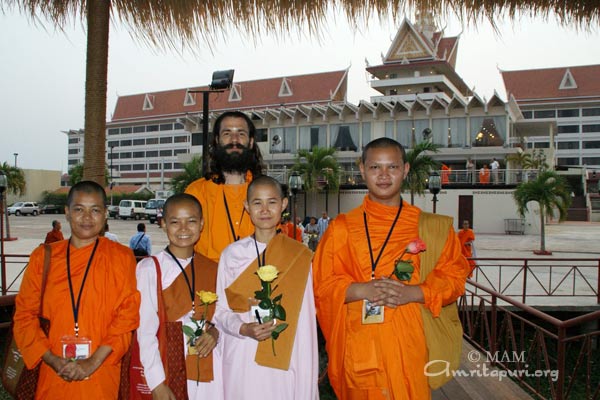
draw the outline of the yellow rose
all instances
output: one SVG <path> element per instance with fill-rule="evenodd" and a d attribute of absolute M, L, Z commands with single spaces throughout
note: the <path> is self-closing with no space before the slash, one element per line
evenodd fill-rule
<path fill-rule="evenodd" d="M 267 265 L 260 267 L 257 272 L 257 274 L 262 281 L 267 282 L 271 282 L 276 279 L 278 275 L 278 271 L 276 267 L 272 265 Z"/>
<path fill-rule="evenodd" d="M 218 297 L 216 293 L 211 292 L 207 291 L 198 291 L 197 294 L 203 304 L 211 304 L 217 301 Z"/>

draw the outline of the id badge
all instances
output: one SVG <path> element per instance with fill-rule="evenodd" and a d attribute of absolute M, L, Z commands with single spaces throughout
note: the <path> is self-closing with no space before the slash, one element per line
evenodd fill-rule
<path fill-rule="evenodd" d="M 62 353 L 63 358 L 74 360 L 81 360 L 89 358 L 91 355 L 91 347 L 92 341 L 89 339 L 84 337 L 66 336 L 61 337 Z"/>
<path fill-rule="evenodd" d="M 256 322 L 261 323 L 265 322 L 265 318 L 268 319 L 270 314 L 269 310 L 267 310 L 263 309 L 258 306 L 258 300 L 251 298 L 249 299 L 250 309 L 250 320 Z"/>
<path fill-rule="evenodd" d="M 368 300 L 364 298 L 362 309 L 362 324 L 378 324 L 384 322 L 384 306 L 380 305 L 374 305 Z"/>

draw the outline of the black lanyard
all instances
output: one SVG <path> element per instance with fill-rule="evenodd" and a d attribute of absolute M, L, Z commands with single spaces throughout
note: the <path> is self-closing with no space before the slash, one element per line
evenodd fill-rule
<path fill-rule="evenodd" d="M 224 191 L 223 194 L 223 198 L 227 216 L 232 236 L 234 240 L 235 241 L 239 240 L 239 236 L 235 234 L 235 232 L 230 213 L 227 200 Z M 243 208 L 239 223 L 240 229 L 241 227 L 241 223 L 243 219 L 245 211 L 245 208 Z"/>
<path fill-rule="evenodd" d="M 71 238 L 69 238 L 66 257 L 67 261 L 67 274 L 69 286 L 70 294 L 75 325 L 74 332 L 75 330 L 75 336 L 78 337 L 79 328 L 78 323 L 78 313 L 82 294 L 89 270 L 97 248 L 99 241 L 97 237 L 95 244 L 88 262 L 80 288 L 77 300 L 77 303 L 75 303 L 73 286 L 72 283 L 70 269 L 70 252 Z"/>
<path fill-rule="evenodd" d="M 167 246 L 165 249 L 167 253 L 171 256 L 176 263 L 184 277 L 188 288 L 191 299 L 192 305 L 192 315 L 196 314 L 195 313 L 195 299 L 194 295 L 195 291 L 195 274 L 194 261 L 194 257 L 192 254 L 191 263 L 191 268 L 192 282 L 190 285 L 190 281 L 182 266 L 179 261 L 173 254 Z"/>
<path fill-rule="evenodd" d="M 257 260 L 259 268 L 265 265 L 266 265 L 266 247 L 262 254 L 262 261 L 261 259 L 261 255 L 259 251 L 255 235 L 253 235 L 254 242 L 257 255 Z"/>
<path fill-rule="evenodd" d="M 400 213 L 402 209 L 402 199 L 400 199 L 400 204 L 397 213 L 389 231 L 381 249 L 378 255 L 376 260 L 374 260 L 372 247 L 368 228 L 367 221 L 366 213 L 367 212 L 363 211 L 363 216 L 365 229 L 368 242 L 372 270 L 371 277 L 373 280 L 375 277 L 375 270 L 378 263 L 389 240 L 399 217 Z"/>

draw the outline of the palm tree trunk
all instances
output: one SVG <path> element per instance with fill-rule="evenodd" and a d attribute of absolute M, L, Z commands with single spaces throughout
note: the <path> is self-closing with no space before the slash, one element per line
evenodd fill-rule
<path fill-rule="evenodd" d="M 85 118 L 84 158 L 83 179 L 95 181 L 101 185 L 105 186 L 105 135 L 107 80 L 110 11 L 111 5 L 109 0 L 87 0 L 87 48 L 86 71 Z"/>
<path fill-rule="evenodd" d="M 546 251 L 545 246 L 545 218 L 544 209 L 540 203 L 540 250 L 542 253 Z"/>

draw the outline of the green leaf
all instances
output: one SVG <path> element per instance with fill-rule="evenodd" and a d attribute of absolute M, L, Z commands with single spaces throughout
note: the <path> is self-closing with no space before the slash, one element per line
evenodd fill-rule
<path fill-rule="evenodd" d="M 279 332 L 273 331 L 271 335 L 274 340 L 277 340 L 279 336 Z"/>
<path fill-rule="evenodd" d="M 397 272 L 396 270 L 395 275 L 400 281 L 407 281 L 411 279 L 412 273 L 404 272 Z"/>
<path fill-rule="evenodd" d="M 271 300 L 267 298 L 268 299 L 262 299 L 259 304 L 258 306 L 262 309 L 267 310 L 271 309 L 272 305 L 272 304 Z"/>
<path fill-rule="evenodd" d="M 274 307 L 274 318 L 276 318 L 285 321 L 286 319 L 286 312 L 284 308 L 280 305 L 279 304 Z"/>
<path fill-rule="evenodd" d="M 280 323 L 282 324 L 278 324 L 272 333 L 276 333 L 278 335 L 288 327 L 288 324 L 286 323 Z"/>
<path fill-rule="evenodd" d="M 258 300 L 263 300 L 268 298 L 267 293 L 261 290 L 262 291 L 255 291 L 255 298 Z"/>
<path fill-rule="evenodd" d="M 274 303 L 278 303 L 281 299 L 283 295 L 284 294 L 281 294 L 277 296 L 272 300 L 273 302 Z"/>
<path fill-rule="evenodd" d="M 186 325 L 183 325 L 182 329 L 185 335 L 191 338 L 192 338 L 195 336 L 195 332 L 194 332 L 193 328 L 190 327 Z"/>
<path fill-rule="evenodd" d="M 266 317 L 262 317 L 262 322 L 263 324 L 269 322 L 273 320 L 273 318 L 269 316 L 264 316 Z"/>

